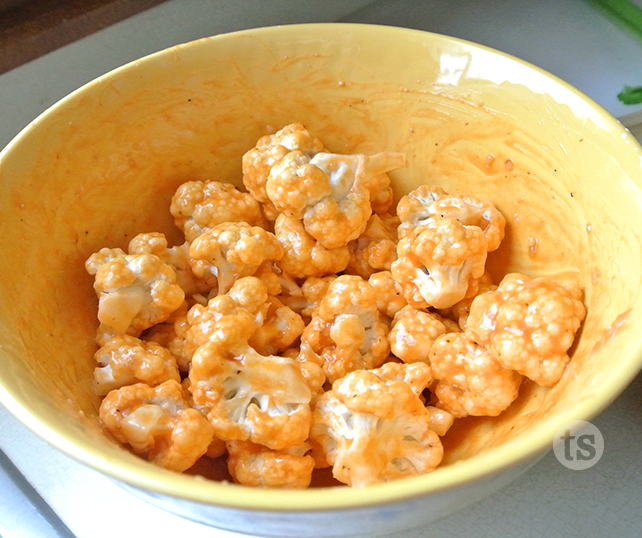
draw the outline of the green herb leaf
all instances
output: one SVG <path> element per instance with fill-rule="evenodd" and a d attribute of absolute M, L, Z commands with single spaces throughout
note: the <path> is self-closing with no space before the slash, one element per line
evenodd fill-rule
<path fill-rule="evenodd" d="M 642 86 L 629 86 L 625 85 L 622 91 L 617 96 L 620 101 L 625 104 L 630 105 L 638 104 L 642 103 Z"/>
<path fill-rule="evenodd" d="M 630 0 L 588 0 L 589 3 L 593 5 L 614 22 L 630 32 L 635 37 L 642 40 L 642 8 Z"/>

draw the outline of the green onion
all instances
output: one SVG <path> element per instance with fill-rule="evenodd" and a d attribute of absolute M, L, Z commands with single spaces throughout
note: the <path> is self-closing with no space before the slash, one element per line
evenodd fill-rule
<path fill-rule="evenodd" d="M 628 0 L 587 0 L 592 4 L 603 12 L 607 16 L 634 35 L 634 36 L 642 41 L 642 9 L 632 1 Z"/>
<path fill-rule="evenodd" d="M 642 8 L 628 0 L 587 0 L 606 15 L 642 42 Z M 622 103 L 629 105 L 638 104 L 642 103 L 642 86 L 631 86 L 625 85 L 623 89 L 617 96 Z"/>

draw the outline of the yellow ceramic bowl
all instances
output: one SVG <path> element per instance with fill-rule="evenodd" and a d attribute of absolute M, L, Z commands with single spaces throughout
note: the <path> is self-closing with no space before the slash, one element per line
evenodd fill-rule
<path fill-rule="evenodd" d="M 551 447 L 555 432 L 570 420 L 589 419 L 606 407 L 630 382 L 642 365 L 642 177 L 640 145 L 614 118 L 571 86 L 524 62 L 474 44 L 424 32 L 378 26 L 321 24 L 267 28 L 222 35 L 175 47 L 124 66 L 77 90 L 34 121 L 0 154 L 0 401 L 23 423 L 55 447 L 170 511 L 222 528 L 251 533 L 287 536 L 341 535 L 396 531 L 454 512 L 515 479 Z M 301 122 L 334 152 L 403 151 L 408 157 L 407 167 L 392 174 L 397 197 L 423 183 L 438 183 L 447 189 L 492 199 L 508 219 L 507 238 L 488 263 L 496 278 L 513 269 L 535 275 L 571 270 L 585 284 L 588 313 L 563 381 L 550 390 L 526 384 L 514 405 L 498 418 L 462 419 L 445 440 L 447 451 L 443 465 L 431 474 L 357 490 L 339 486 L 318 487 L 303 491 L 269 491 L 164 471 L 132 455 L 105 435 L 97 417 L 99 401 L 92 389 L 96 297 L 82 263 L 102 246 L 124 247 L 137 232 L 162 231 L 175 241 L 181 240 L 167 210 L 171 195 L 186 180 L 221 180 L 239 183 L 241 157 L 263 133 L 292 122 Z"/>

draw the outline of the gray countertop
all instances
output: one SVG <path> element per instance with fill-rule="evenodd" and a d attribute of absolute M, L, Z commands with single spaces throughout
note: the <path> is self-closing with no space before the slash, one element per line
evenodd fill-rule
<path fill-rule="evenodd" d="M 567 80 L 636 131 L 642 124 L 642 106 L 626 107 L 615 99 L 624 84 L 642 85 L 642 44 L 596 12 L 587 2 L 579 0 L 522 0 L 487 2 L 479 0 L 298 1 L 290 0 L 171 0 L 0 76 L 0 148 L 43 110 L 84 83 L 124 63 L 168 46 L 223 32 L 259 26 L 300 22 L 344 21 L 386 24 L 416 28 L 466 38 L 521 57 Z M 551 451 L 520 479 L 493 496 L 426 527 L 396 534 L 397 538 L 488 537 L 638 537 L 642 535 L 642 376 L 638 376 L 610 407 L 592 420 L 604 437 L 605 451 L 596 466 L 578 472 L 563 467 Z M 240 536 L 193 523 L 164 512 L 136 498 L 96 472 L 81 465 L 47 445 L 0 407 L 0 450 L 0 495 L 0 535 L 4 538 L 76 537 L 93 538 L 142 535 L 229 538 Z"/>

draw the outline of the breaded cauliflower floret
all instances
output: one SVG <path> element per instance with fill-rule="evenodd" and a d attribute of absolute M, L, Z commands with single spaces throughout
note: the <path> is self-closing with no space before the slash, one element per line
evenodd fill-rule
<path fill-rule="evenodd" d="M 447 411 L 456 417 L 475 416 L 496 416 L 506 409 L 517 398 L 522 378 L 517 372 L 505 369 L 488 350 L 469 339 L 462 332 L 445 334 L 437 338 L 430 351 L 430 362 L 434 378 L 439 380 L 432 392 L 437 400 L 436 406 Z"/>
<path fill-rule="evenodd" d="M 111 339 L 95 353 L 95 358 L 98 365 L 94 371 L 94 378 L 97 395 L 103 396 L 115 389 L 140 382 L 153 386 L 158 385 L 165 381 L 170 380 L 181 381 L 176 361 L 167 349 L 154 342 L 146 342 L 130 335 L 117 335 Z"/>
<path fill-rule="evenodd" d="M 262 212 L 261 205 L 251 194 L 242 192 L 231 184 L 214 181 L 205 182 L 201 181 L 188 181 L 179 186 L 172 199 L 170 207 L 170 211 L 178 228 L 182 230 L 188 242 L 192 241 L 207 230 L 225 222 L 245 222 L 253 226 L 266 226 L 267 222 Z"/>
<path fill-rule="evenodd" d="M 570 360 L 567 353 L 586 314 L 586 310 L 582 302 L 582 290 L 579 284 L 568 282 L 558 283 L 546 277 L 533 278 L 519 273 L 510 273 L 502 279 L 497 290 L 478 295 L 471 305 L 465 332 L 466 336 L 489 349 L 505 368 L 515 370 L 541 385 L 553 386 L 560 380 Z"/>
<path fill-rule="evenodd" d="M 388 337 L 392 353 L 404 362 L 409 363 L 421 362 L 430 364 L 429 353 L 436 339 L 440 336 L 453 331 L 453 329 L 459 330 L 457 324 L 434 313 L 420 310 L 408 305 L 401 309 L 394 317 Z"/>
<path fill-rule="evenodd" d="M 315 463 L 313 457 L 306 454 L 310 447 L 306 444 L 278 451 L 272 450 L 264 446 L 247 441 L 230 441 L 226 443 L 228 452 L 228 469 L 235 482 L 247 486 L 277 488 L 295 488 L 300 489 L 307 488 L 310 484 Z"/>
<path fill-rule="evenodd" d="M 489 253 L 496 250 L 499 246 L 504 236 L 506 223 L 503 215 L 488 201 L 479 199 L 467 194 L 448 194 L 440 187 L 436 186 L 422 185 L 407 195 L 401 198 L 397 207 L 397 214 L 401 221 L 399 232 L 400 238 L 413 228 L 439 218 L 451 218 L 455 219 L 465 226 L 477 226 L 482 230 L 487 241 Z"/>
<path fill-rule="evenodd" d="M 350 259 L 350 253 L 347 245 L 338 248 L 328 249 L 319 244 L 305 229 L 301 221 L 281 214 L 275 221 L 274 232 L 284 251 L 282 258 L 277 264 L 283 272 L 296 278 L 321 277 L 326 275 L 339 273 L 345 269 Z"/>
<path fill-rule="evenodd" d="M 359 487 L 430 472 L 438 466 L 443 456 L 443 447 L 438 435 L 431 427 L 432 414 L 424 405 L 419 395 L 425 386 L 431 381 L 430 368 L 422 363 L 407 365 L 388 363 L 382 369 L 353 371 L 334 383 L 331 390 L 322 395 L 315 404 L 311 440 L 317 466 L 331 465 L 335 479 L 352 486 Z M 406 376 L 397 370 L 411 370 L 413 374 Z"/>
<path fill-rule="evenodd" d="M 88 273 L 95 276 L 94 287 L 99 298 L 98 317 L 100 322 L 99 335 L 129 334 L 138 337 L 142 331 L 156 324 L 164 321 L 183 304 L 185 294 L 176 281 L 176 273 L 172 267 L 153 254 L 139 254 L 127 255 L 120 249 L 110 249 L 104 248 L 89 257 L 85 265 Z M 99 344 L 105 343 L 106 339 Z"/>
<path fill-rule="evenodd" d="M 382 314 L 391 319 L 407 304 L 401 285 L 394 279 L 390 271 L 379 271 L 371 275 L 368 279 L 369 284 L 374 288 L 377 299 L 377 307 Z"/>
<path fill-rule="evenodd" d="M 328 380 L 332 382 L 342 377 L 349 372 L 358 369 L 368 369 L 380 366 L 389 357 L 389 347 L 387 339 L 388 328 L 380 319 L 375 292 L 368 282 L 355 275 L 342 275 L 333 280 L 301 337 L 302 342 L 318 355 Z"/>
<path fill-rule="evenodd" d="M 251 195 L 264 206 L 266 215 L 270 220 L 274 220 L 278 214 L 271 202 L 266 192 L 266 182 L 271 169 L 292 150 L 299 150 L 309 158 L 324 150 L 322 142 L 311 136 L 301 123 L 294 123 L 284 127 L 272 135 L 265 135 L 258 140 L 255 147 L 245 153 L 242 159 L 243 183 Z"/>
<path fill-rule="evenodd" d="M 362 234 L 372 213 L 367 183 L 374 176 L 405 165 L 405 155 L 387 152 L 369 156 L 360 154 L 354 155 L 343 155 L 327 153 L 318 153 L 310 159 L 300 151 L 292 151 L 272 167 L 266 183 L 266 192 L 276 209 L 289 217 L 301 219 L 307 232 L 326 248 L 331 249 L 344 246 Z"/>
<path fill-rule="evenodd" d="M 397 220 L 395 216 L 373 214 L 368 221 L 365 231 L 355 240 L 349 243 L 351 255 L 350 262 L 347 267 L 347 272 L 358 275 L 365 279 L 369 278 L 375 271 L 390 270 L 391 263 L 396 259 L 397 255 L 396 249 L 397 245 Z"/>
<path fill-rule="evenodd" d="M 287 357 L 261 355 L 239 338 L 234 341 L 222 334 L 222 340 L 214 339 L 198 348 L 193 357 L 189 377 L 191 383 L 190 387 L 195 403 L 209 409 L 208 417 L 218 438 L 226 441 L 247 440 L 278 450 L 303 444 L 308 437 L 311 421 L 311 392 L 303 377 L 296 361 Z"/>
<path fill-rule="evenodd" d="M 227 293 L 235 281 L 242 277 L 253 275 L 264 262 L 272 260 L 280 260 L 283 255 L 283 249 L 275 235 L 258 226 L 251 226 L 245 222 L 231 223 L 227 222 L 215 226 L 196 238 L 191 244 L 189 249 L 190 261 L 194 274 L 212 287 L 217 287 L 219 295 Z"/>
<path fill-rule="evenodd" d="M 131 447 L 133 451 L 158 465 L 174 471 L 182 472 L 188 469 L 202 456 L 206 453 L 213 440 L 213 428 L 201 412 L 190 407 L 180 382 L 170 379 L 154 388 L 142 383 L 126 386 L 109 393 L 101 403 L 99 414 L 101 420 L 110 433 L 120 442 Z"/>
<path fill-rule="evenodd" d="M 400 240 L 397 246 L 398 258 L 392 263 L 391 270 L 393 276 L 403 287 L 405 297 L 409 304 L 417 308 L 433 307 L 438 309 L 447 308 L 469 295 L 474 294 L 477 290 L 478 281 L 484 272 L 487 253 L 487 242 L 480 228 L 473 226 L 467 226 L 454 219 L 448 218 L 442 218 L 414 227 Z"/>
<path fill-rule="evenodd" d="M 164 262 L 168 264 L 175 270 L 177 283 L 183 290 L 187 297 L 200 294 L 207 295 L 210 291 L 210 286 L 203 281 L 199 279 L 193 274 L 189 261 L 189 243 L 186 242 L 181 245 L 172 247 L 168 247 L 168 243 L 164 234 L 156 232 L 150 233 L 142 233 L 135 236 L 130 242 L 128 248 L 129 254 L 153 254 L 157 256 Z"/>

